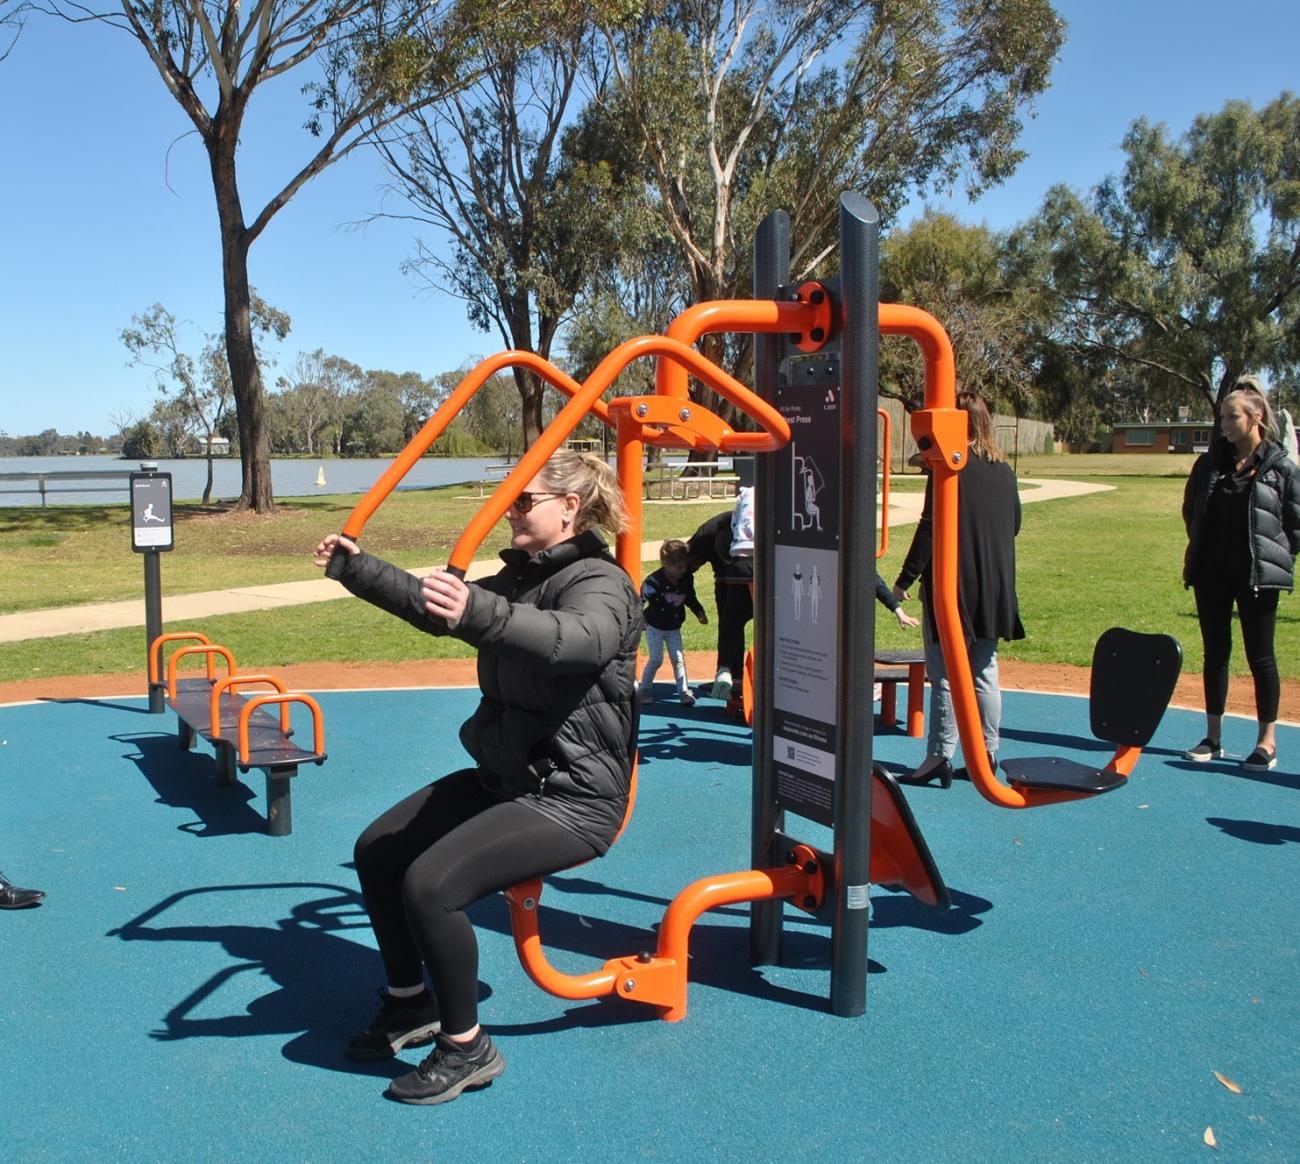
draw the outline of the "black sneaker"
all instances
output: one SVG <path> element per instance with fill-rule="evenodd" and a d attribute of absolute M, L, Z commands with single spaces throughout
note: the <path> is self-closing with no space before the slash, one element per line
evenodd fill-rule
<path fill-rule="evenodd" d="M 1276 752 L 1270 753 L 1262 747 L 1256 747 L 1252 753 L 1242 762 L 1242 769 L 1249 771 L 1267 771 L 1273 769 L 1277 763 Z"/>
<path fill-rule="evenodd" d="M 1222 758 L 1223 752 L 1220 742 L 1207 737 L 1198 744 L 1183 753 L 1183 759 L 1195 762 L 1205 762 Z"/>
<path fill-rule="evenodd" d="M 385 1092 L 389 1098 L 408 1104 L 436 1104 L 453 1100 L 465 1090 L 484 1087 L 505 1070 L 505 1061 L 487 1034 L 481 1031 L 477 1044 L 470 1051 L 443 1035 L 437 1036 L 435 1050 L 421 1062 L 416 1070 L 393 1080 Z"/>
<path fill-rule="evenodd" d="M 359 1061 L 374 1061 L 393 1057 L 402 1047 L 426 1045 L 433 1040 L 440 1026 L 437 1003 L 430 991 L 408 998 L 396 998 L 380 990 L 381 1005 L 377 1014 L 365 1031 L 353 1036 L 346 1045 L 345 1052 L 348 1058 Z"/>
<path fill-rule="evenodd" d="M 7 880 L 4 875 L 0 872 L 0 909 L 21 909 L 37 905 L 45 896 L 44 891 L 34 889 L 18 887 Z"/>

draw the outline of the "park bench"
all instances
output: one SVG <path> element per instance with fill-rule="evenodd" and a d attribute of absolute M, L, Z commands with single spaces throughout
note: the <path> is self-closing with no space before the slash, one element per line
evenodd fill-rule
<path fill-rule="evenodd" d="M 900 683 L 905 684 L 907 692 L 907 709 L 906 734 L 911 737 L 921 737 L 924 733 L 925 654 L 921 649 L 905 648 L 897 650 L 878 650 L 875 654 L 874 681 L 881 685 L 880 720 L 883 726 L 893 726 L 897 721 L 897 688 Z"/>
<path fill-rule="evenodd" d="M 178 740 L 182 749 L 191 749 L 200 737 L 214 748 L 218 784 L 236 784 L 236 771 L 262 770 L 266 777 L 268 834 L 275 836 L 289 835 L 292 830 L 291 780 L 302 763 L 322 764 L 325 760 L 323 718 L 319 705 L 309 694 L 288 691 L 279 677 L 263 672 L 238 673 L 232 651 L 197 632 L 176 632 L 160 635 L 149 645 L 148 672 L 150 691 L 165 690 L 167 703 L 178 717 Z M 309 750 L 293 742 L 289 711 L 291 703 L 301 703 L 311 710 L 313 721 L 313 744 Z M 181 678 L 179 663 L 188 656 L 206 659 L 206 673 L 202 676 Z M 188 645 L 173 648 L 164 665 L 164 647 L 187 641 Z M 218 676 L 217 658 L 225 661 L 226 675 Z M 273 688 L 249 693 L 242 689 L 252 687 Z"/>
<path fill-rule="evenodd" d="M 671 500 L 727 499 L 735 496 L 741 478 L 733 472 L 720 471 L 718 465 L 712 462 L 693 463 L 687 466 L 663 462 L 650 466 L 645 472 L 642 485 L 643 499 L 648 501 Z"/>
<path fill-rule="evenodd" d="M 477 494 L 468 496 L 484 498 L 491 494 L 516 466 L 512 463 L 499 463 L 484 466 L 484 474 L 482 478 L 473 483 L 477 489 Z"/>

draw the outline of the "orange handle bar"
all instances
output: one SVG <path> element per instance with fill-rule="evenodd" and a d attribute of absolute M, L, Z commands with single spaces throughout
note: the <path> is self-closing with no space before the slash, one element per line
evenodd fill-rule
<path fill-rule="evenodd" d="M 162 657 L 162 648 L 166 642 L 186 640 L 195 641 L 205 645 L 210 645 L 211 641 L 206 635 L 198 632 L 171 632 L 158 635 L 150 645 L 147 664 L 148 668 L 148 679 L 150 684 L 155 684 L 159 682 L 163 672 Z"/>
<path fill-rule="evenodd" d="M 626 366 L 641 356 L 666 356 L 685 365 L 698 378 L 754 417 L 764 430 L 757 433 L 732 433 L 724 450 L 770 451 L 782 447 L 789 439 L 789 426 L 780 413 L 696 350 L 668 336 L 642 336 L 623 342 L 606 356 L 499 485 L 467 527 L 451 553 L 448 569 L 463 576 L 475 553 L 514 500 L 540 470 Z"/>
<path fill-rule="evenodd" d="M 342 533 L 355 540 L 359 536 L 369 518 L 420 458 L 445 430 L 474 394 L 493 376 L 506 368 L 526 367 L 572 398 L 580 389 L 580 385 L 550 362 L 530 351 L 508 350 L 484 360 L 468 374 L 429 419 L 355 507 L 343 527 Z M 604 402 L 593 401 L 590 409 L 602 420 L 610 423 Z"/>
<path fill-rule="evenodd" d="M 271 704 L 280 704 L 282 708 L 282 730 L 287 731 L 287 704 L 296 702 L 304 704 L 311 710 L 313 718 L 313 751 L 319 755 L 324 753 L 324 733 L 322 712 L 316 700 L 308 694 L 276 692 L 257 695 L 250 699 L 241 710 L 238 725 L 238 744 L 240 763 L 249 764 L 249 720 L 256 709 Z"/>
<path fill-rule="evenodd" d="M 831 299 L 819 283 L 806 283 L 799 287 L 799 300 L 717 300 L 694 305 L 677 315 L 667 327 L 667 336 L 690 346 L 706 333 L 729 332 L 787 333 L 800 335 L 798 345 L 805 351 L 817 351 L 831 335 Z M 688 369 L 680 363 L 662 362 L 657 369 L 656 394 L 684 398 L 688 397 Z"/>
<path fill-rule="evenodd" d="M 167 671 L 168 698 L 175 699 L 177 689 L 177 665 L 180 659 L 188 655 L 201 654 L 207 656 L 207 669 L 206 678 L 210 681 L 215 680 L 214 657 L 219 654 L 226 660 L 229 674 L 234 674 L 236 670 L 235 662 L 232 652 L 224 646 L 215 644 L 181 647 L 169 657 Z"/>
<path fill-rule="evenodd" d="M 210 698 L 209 719 L 213 739 L 219 738 L 221 725 L 219 711 L 220 696 L 226 691 L 241 686 L 257 683 L 269 683 L 280 693 L 287 692 L 287 686 L 277 677 L 265 673 L 255 674 L 248 673 L 228 676 L 215 682 Z M 281 705 L 281 730 L 287 734 L 289 729 L 289 717 L 287 705 Z"/>

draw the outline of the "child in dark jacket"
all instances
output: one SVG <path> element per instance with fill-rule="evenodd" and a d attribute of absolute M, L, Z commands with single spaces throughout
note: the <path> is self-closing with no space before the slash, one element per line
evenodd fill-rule
<path fill-rule="evenodd" d="M 681 632 L 688 607 L 703 625 L 708 623 L 707 615 L 696 595 L 693 578 L 689 571 L 689 551 L 685 541 L 670 539 L 662 543 L 660 550 L 661 567 L 646 578 L 641 587 L 641 596 L 644 601 L 648 658 L 640 680 L 640 691 L 643 702 L 652 702 L 652 684 L 667 649 L 674 671 L 680 702 L 693 706 L 695 698 L 689 687 L 684 657 Z"/>

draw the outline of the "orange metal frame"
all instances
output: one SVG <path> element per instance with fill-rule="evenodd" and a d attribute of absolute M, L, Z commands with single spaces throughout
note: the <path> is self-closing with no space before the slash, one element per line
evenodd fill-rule
<path fill-rule="evenodd" d="M 988 761 L 958 604 L 958 473 L 964 469 L 969 456 L 966 413 L 956 407 L 955 364 L 951 344 L 942 326 L 932 315 L 913 307 L 880 303 L 880 332 L 910 336 L 920 345 L 925 365 L 925 408 L 912 414 L 913 434 L 933 477 L 933 592 L 930 596 L 950 686 L 956 722 L 972 782 L 983 797 L 1001 808 L 1027 808 L 1087 798 L 1093 794 L 1010 786 L 999 780 Z M 1107 767 L 1126 776 L 1136 762 L 1139 750 L 1121 747 Z"/>
<path fill-rule="evenodd" d="M 661 1019 L 677 1022 L 686 1016 L 690 932 L 697 919 L 709 910 L 730 904 L 788 898 L 797 907 L 812 913 L 823 903 L 826 879 L 816 852 L 800 844 L 794 848 L 789 866 L 767 870 L 749 870 L 703 878 L 682 889 L 667 908 L 659 932 L 655 951 L 607 960 L 599 970 L 579 976 L 555 970 L 546 960 L 538 929 L 538 907 L 543 885 L 537 878 L 507 890 L 516 950 L 526 972 L 537 985 L 551 994 L 568 999 L 590 999 L 613 994 L 655 1007 Z"/>
<path fill-rule="evenodd" d="M 775 451 L 790 440 L 789 425 L 774 408 L 690 346 L 706 331 L 798 332 L 803 350 L 816 351 L 831 334 L 830 298 L 819 284 L 809 283 L 790 301 L 724 301 L 700 305 L 678 316 L 664 336 L 642 336 L 619 345 L 580 384 L 532 354 L 507 351 L 489 359 L 469 374 L 356 506 L 341 531 L 356 540 L 371 515 L 471 397 L 495 373 L 512 365 L 532 368 L 571 398 L 480 508 L 449 555 L 449 568 L 463 575 L 476 552 L 514 500 L 586 416 L 593 411 L 616 429 L 618 478 L 630 519 L 629 529 L 619 537 L 617 558 L 635 582 L 641 576 L 642 470 L 645 446 L 716 450 L 725 453 Z M 722 874 L 696 881 L 676 896 L 665 915 L 655 952 L 614 959 L 592 975 L 568 975 L 555 970 L 545 959 L 538 930 L 537 905 L 543 887 L 539 879 L 506 890 L 518 952 L 525 969 L 537 984 L 562 998 L 591 998 L 613 993 L 655 1006 L 663 1018 L 674 1021 L 685 1016 L 689 933 L 696 919 L 711 908 L 748 901 L 790 898 L 802 909 L 817 909 L 825 892 L 825 875 L 814 852 L 800 847 L 787 867 Z M 630 362 L 643 356 L 659 359 L 655 395 L 600 399 Z M 739 432 L 688 396 L 688 378 L 691 374 L 756 421 L 759 432 Z M 635 797 L 635 764 L 627 816 Z"/>
<path fill-rule="evenodd" d="M 225 659 L 229 674 L 233 675 L 237 672 L 233 654 L 227 647 L 217 644 L 209 644 L 181 647 L 172 653 L 168 660 L 167 671 L 167 685 L 169 698 L 176 699 L 178 676 L 178 663 L 183 657 L 199 654 L 205 655 L 207 660 L 206 678 L 211 682 L 216 680 L 215 663 L 215 656 L 220 655 Z"/>
<path fill-rule="evenodd" d="M 171 632 L 158 635 L 150 645 L 148 657 L 148 681 L 152 686 L 163 682 L 164 670 L 162 658 L 162 649 L 167 642 L 189 641 L 211 646 L 211 641 L 207 636 L 197 632 Z M 214 676 L 209 658 L 209 679 Z"/>
<path fill-rule="evenodd" d="M 240 764 L 248 765 L 250 752 L 249 739 L 249 722 L 253 713 L 260 707 L 276 704 L 281 705 L 282 729 L 288 734 L 288 721 L 287 706 L 291 703 L 302 703 L 310 709 L 313 719 L 313 751 L 319 755 L 324 753 L 324 739 L 323 716 L 318 703 L 312 696 L 302 693 L 275 692 L 255 695 L 245 703 L 240 713 L 237 731 Z"/>
<path fill-rule="evenodd" d="M 279 693 L 287 693 L 287 687 L 280 678 L 264 673 L 231 675 L 219 680 L 214 684 L 210 699 L 209 714 L 210 734 L 215 739 L 221 736 L 221 724 L 219 707 L 221 694 L 239 687 L 260 683 L 272 685 Z M 288 735 L 290 725 L 287 705 L 281 705 L 280 730 Z"/>

